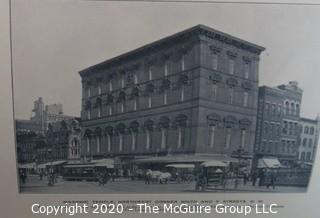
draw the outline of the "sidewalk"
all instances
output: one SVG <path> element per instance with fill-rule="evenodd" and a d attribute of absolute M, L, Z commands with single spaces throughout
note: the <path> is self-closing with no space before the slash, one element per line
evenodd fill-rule
<path fill-rule="evenodd" d="M 275 190 L 271 185 L 268 189 L 266 186 L 260 186 L 257 184 L 253 187 L 251 182 L 247 182 L 245 186 L 241 181 L 237 188 L 235 188 L 235 185 L 233 181 L 228 181 L 228 185 L 227 183 L 225 190 L 221 186 L 217 187 L 208 187 L 206 191 L 210 192 L 214 191 L 229 192 L 265 192 L 269 193 L 273 192 L 280 193 L 297 193 L 306 192 L 307 188 L 306 187 L 286 186 L 275 186 Z"/>

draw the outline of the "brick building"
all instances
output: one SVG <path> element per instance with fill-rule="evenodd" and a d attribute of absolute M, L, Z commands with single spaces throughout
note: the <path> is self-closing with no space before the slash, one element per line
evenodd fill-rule
<path fill-rule="evenodd" d="M 255 147 L 256 159 L 260 159 L 264 157 L 273 158 L 278 161 L 279 161 L 284 165 L 289 165 L 297 159 L 298 146 L 299 130 L 300 108 L 302 95 L 302 91 L 298 86 L 297 82 L 289 82 L 289 84 L 282 85 L 275 87 L 271 87 L 263 86 L 259 88 L 259 97 L 257 121 L 257 128 L 255 142 Z"/>
<path fill-rule="evenodd" d="M 304 118 L 300 118 L 299 122 L 300 128 L 300 136 L 298 142 L 298 160 L 302 162 L 307 162 L 311 163 L 314 161 L 315 157 L 316 150 L 319 142 L 320 120 L 320 119 L 318 115 L 316 119 Z"/>
<path fill-rule="evenodd" d="M 241 147 L 252 156 L 255 135 L 258 93 L 258 70 L 259 56 L 264 48 L 202 25 L 191 28 L 90 67 L 79 72 L 82 80 L 82 156 L 91 159 L 106 157 L 160 155 L 197 154 L 209 154 L 230 157 L 232 152 Z"/>

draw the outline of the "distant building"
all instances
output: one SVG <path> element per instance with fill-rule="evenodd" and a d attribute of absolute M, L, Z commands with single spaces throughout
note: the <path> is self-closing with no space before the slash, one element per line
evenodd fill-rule
<path fill-rule="evenodd" d="M 47 143 L 46 144 L 46 139 L 44 136 L 37 134 L 33 132 L 17 132 L 17 155 L 18 163 L 28 163 L 35 162 L 39 161 L 39 156 L 37 151 L 42 149 L 42 148 L 46 147 Z"/>
<path fill-rule="evenodd" d="M 259 56 L 264 48 L 202 25 L 199 25 L 88 68 L 80 72 L 82 83 L 82 155 L 90 159 L 101 158 L 106 156 L 129 157 L 144 155 L 210 154 L 222 157 L 231 157 L 233 151 L 242 148 L 252 157 L 256 125 L 258 93 L 258 70 Z"/>
<path fill-rule="evenodd" d="M 317 147 L 319 142 L 320 121 L 320 117 L 318 115 L 316 119 L 302 118 L 301 117 L 299 123 L 300 127 L 300 134 L 298 146 L 298 160 L 302 162 L 308 162 L 312 163 L 314 161 Z"/>
<path fill-rule="evenodd" d="M 38 100 L 34 101 L 34 107 L 32 111 L 33 113 L 32 117 L 28 120 L 17 119 L 16 122 L 16 129 L 19 131 L 30 132 L 34 132 L 38 134 L 45 134 L 48 128 L 48 125 L 52 123 L 64 120 L 73 118 L 73 116 L 68 116 L 63 114 L 63 108 L 62 104 L 57 104 L 45 105 L 41 97 Z"/>
<path fill-rule="evenodd" d="M 81 152 L 81 127 L 79 118 L 75 118 L 73 119 L 69 119 L 49 124 L 48 129 L 46 136 L 48 146 L 47 149 L 51 149 L 51 159 L 56 160 L 54 161 L 61 160 L 79 160 Z"/>
<path fill-rule="evenodd" d="M 289 82 L 289 84 L 282 85 L 275 87 L 271 87 L 263 86 L 259 88 L 259 98 L 257 120 L 257 128 L 255 142 L 255 146 L 256 160 L 265 157 L 273 157 L 280 161 L 284 165 L 292 165 L 297 159 L 298 148 L 299 128 L 300 112 L 301 100 L 303 91 L 298 86 L 297 82 Z"/>

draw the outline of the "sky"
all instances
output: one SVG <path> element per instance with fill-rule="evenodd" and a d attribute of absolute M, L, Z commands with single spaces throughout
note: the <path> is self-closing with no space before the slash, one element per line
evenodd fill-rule
<path fill-rule="evenodd" d="M 199 24 L 203 24 L 267 48 L 260 56 L 260 67 L 259 71 L 260 85 L 276 86 L 293 80 L 299 82 L 299 86 L 304 90 L 302 104 L 302 116 L 313 118 L 320 112 L 320 102 L 318 98 L 320 91 L 319 83 L 320 79 L 320 61 L 319 57 L 320 45 L 320 6 L 273 5 L 199 3 L 120 2 L 91 1 L 75 1 L 12 0 L 12 46 L 15 118 L 30 119 L 34 99 L 42 97 L 46 104 L 63 103 L 64 114 L 79 116 L 81 107 L 81 81 L 78 72 L 83 69 L 151 42 Z"/>

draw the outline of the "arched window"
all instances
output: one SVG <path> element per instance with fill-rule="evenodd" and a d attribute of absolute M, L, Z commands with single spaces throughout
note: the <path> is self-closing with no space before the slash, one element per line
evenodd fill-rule
<path fill-rule="evenodd" d="M 185 131 L 187 123 L 187 119 L 188 119 L 186 115 L 182 114 L 179 114 L 175 119 L 175 123 L 177 127 L 178 135 L 177 144 L 177 148 L 185 147 L 184 146 L 185 140 Z"/>
<path fill-rule="evenodd" d="M 287 100 L 285 103 L 285 114 L 288 115 L 290 114 L 290 108 L 289 103 Z"/>
<path fill-rule="evenodd" d="M 243 98 L 244 96 L 243 101 L 243 106 L 246 107 L 248 106 L 248 92 L 246 91 L 245 90 L 244 94 Z"/>
<path fill-rule="evenodd" d="M 300 113 L 300 105 L 298 104 L 296 104 L 296 115 L 299 115 Z"/>
<path fill-rule="evenodd" d="M 266 121 L 264 124 L 264 135 L 267 136 L 269 135 L 269 125 Z"/>
<path fill-rule="evenodd" d="M 311 161 L 311 152 L 307 152 L 306 155 L 306 161 Z"/>
<path fill-rule="evenodd" d="M 309 144 L 307 145 L 311 148 L 313 144 L 313 140 L 311 139 L 309 139 Z"/>
<path fill-rule="evenodd" d="M 96 101 L 96 105 L 95 105 L 97 109 L 97 117 L 100 118 L 101 117 L 102 105 L 102 99 L 101 98 L 97 98 Z"/>
<path fill-rule="evenodd" d="M 167 139 L 168 129 L 170 125 L 170 120 L 169 118 L 164 116 L 160 118 L 159 123 L 161 134 L 161 144 L 160 148 L 163 150 L 164 149 L 166 149 L 167 145 Z"/>
<path fill-rule="evenodd" d="M 309 134 L 309 127 L 307 126 L 305 126 L 304 130 L 304 134 Z"/>
<path fill-rule="evenodd" d="M 302 142 L 302 145 L 305 147 L 307 144 L 307 139 L 305 137 Z"/>
<path fill-rule="evenodd" d="M 268 114 L 270 113 L 270 107 L 269 103 L 265 103 L 265 113 Z"/>
<path fill-rule="evenodd" d="M 91 141 L 92 131 L 89 129 L 88 128 L 85 132 L 84 136 L 86 143 L 86 153 L 87 155 L 91 154 Z"/>
<path fill-rule="evenodd" d="M 146 150 L 150 150 L 148 149 L 152 148 L 152 132 L 154 128 L 154 124 L 153 120 L 149 119 L 144 122 L 144 127 L 146 135 Z"/>
<path fill-rule="evenodd" d="M 313 135 L 314 133 L 314 127 L 310 127 L 310 135 Z"/>
<path fill-rule="evenodd" d="M 117 125 L 117 130 L 119 138 L 119 151 L 121 152 L 123 149 L 124 141 L 124 137 L 126 126 L 122 123 L 121 123 Z"/>
<path fill-rule="evenodd" d="M 91 119 L 91 101 L 88 100 L 85 105 L 85 109 L 86 117 L 87 119 Z"/>
<path fill-rule="evenodd" d="M 291 114 L 294 115 L 296 114 L 296 112 L 295 108 L 296 110 L 295 105 L 292 101 L 290 108 L 291 110 Z"/>
<path fill-rule="evenodd" d="M 131 135 L 131 150 L 134 151 L 136 150 L 137 144 L 137 137 L 139 129 L 139 125 L 140 126 L 138 122 L 136 121 L 134 121 L 130 123 L 129 127 Z"/>
<path fill-rule="evenodd" d="M 107 141 L 107 151 L 110 152 L 111 150 L 112 138 L 111 138 L 114 132 L 114 130 L 112 126 L 107 126 L 105 129 Z"/>

